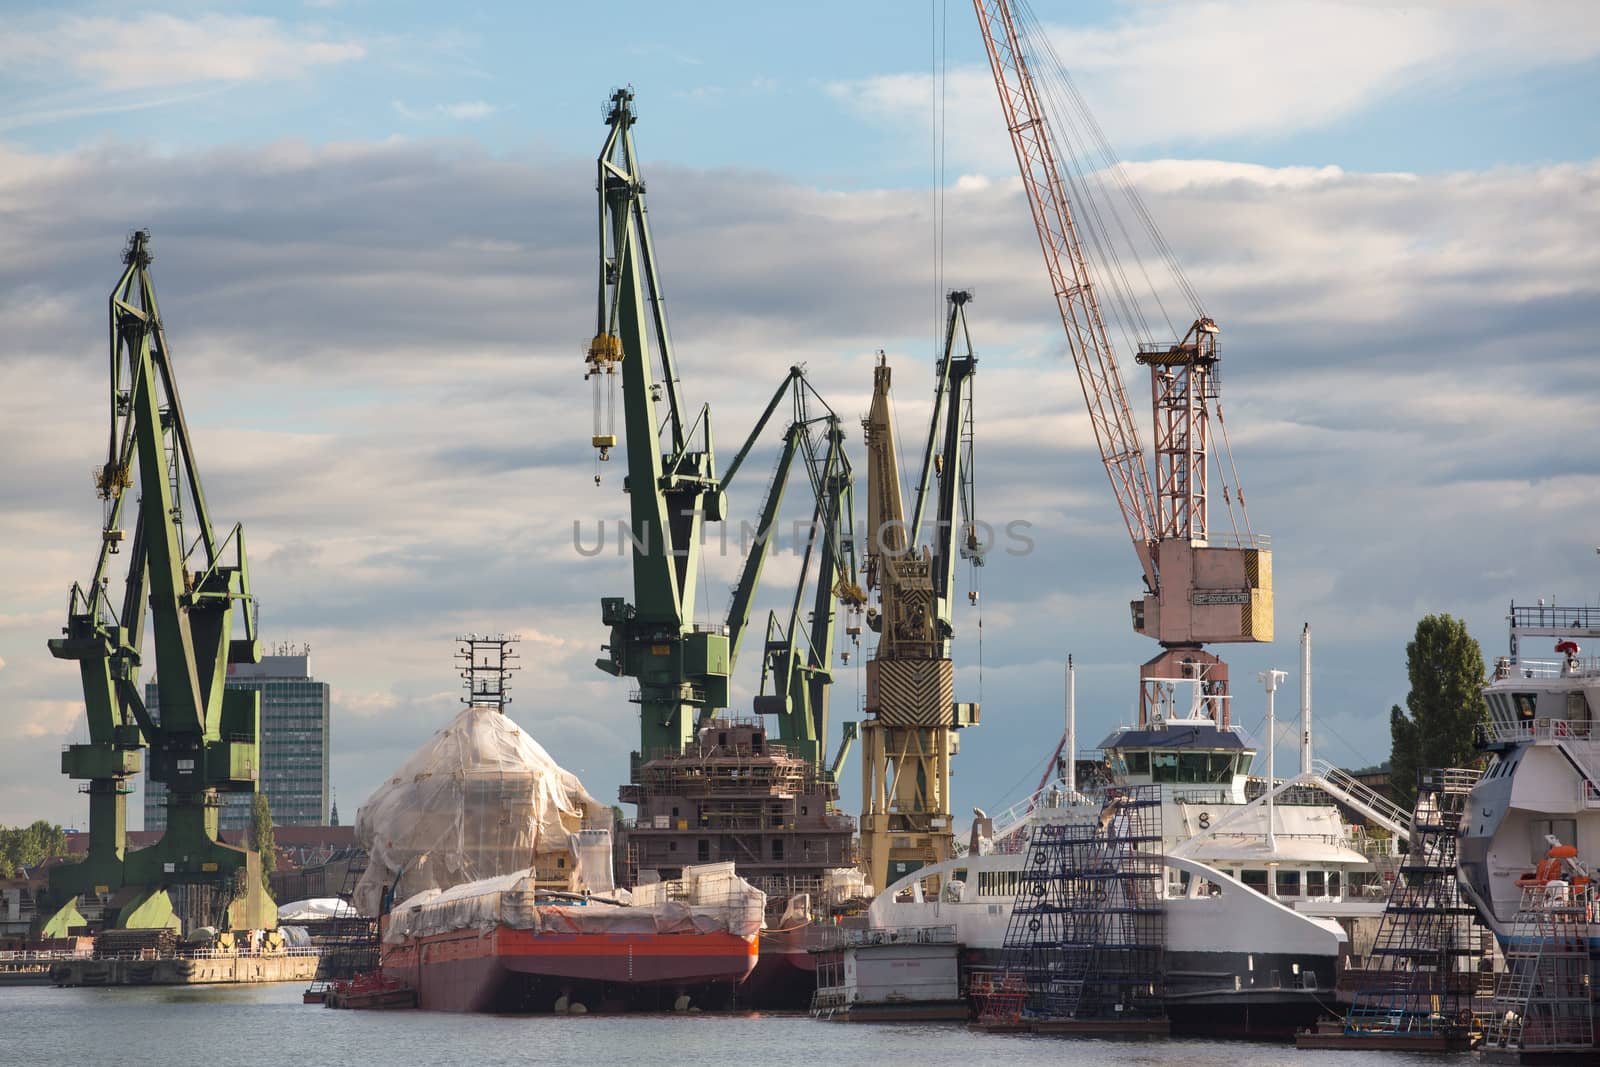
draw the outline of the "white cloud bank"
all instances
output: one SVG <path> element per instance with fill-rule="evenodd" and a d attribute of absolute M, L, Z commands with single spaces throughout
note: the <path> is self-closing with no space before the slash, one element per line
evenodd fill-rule
<path fill-rule="evenodd" d="M 495 159 L 448 145 L 359 143 L 313 148 L 292 144 L 163 156 L 117 145 L 57 155 L 0 153 L 0 317 L 10 328 L 0 359 L 0 545 L 5 702 L 21 711 L 0 754 L 0 821 L 84 818 L 71 784 L 55 773 L 55 747 L 81 730 L 76 673 L 46 653 L 72 582 L 90 567 L 101 512 L 86 475 L 104 441 L 104 299 L 128 228 L 153 229 L 157 285 L 212 510 L 219 522 L 244 521 L 268 640 L 310 641 L 315 673 L 334 684 L 334 776 L 349 810 L 453 709 L 453 635 L 472 629 L 529 634 L 512 713 L 599 795 L 614 789 L 638 734 L 626 686 L 590 666 L 604 639 L 597 599 L 630 589 L 621 560 L 575 556 L 571 521 L 624 514 L 616 461 L 596 489 L 579 342 L 593 330 L 592 161 Z M 1424 611 L 1463 614 L 1492 653 L 1507 598 L 1591 591 L 1597 470 L 1562 431 L 1600 424 L 1600 374 L 1591 357 L 1594 309 L 1600 302 L 1600 163 L 1417 178 L 1165 160 L 1133 171 L 1223 332 L 1228 420 L 1255 523 L 1276 542 L 1280 645 L 1229 650 L 1236 677 L 1292 664 L 1300 619 L 1317 627 L 1319 724 L 1328 758 L 1355 763 L 1387 752 L 1386 707 L 1404 698 L 1403 643 Z M 1058 719 L 1061 655 L 1077 653 L 1084 736 L 1126 714 L 1146 644 L 1124 629 L 1137 571 L 1090 440 L 1023 199 L 1014 182 L 967 182 L 949 192 L 946 281 L 976 289 L 978 498 L 983 515 L 1032 520 L 1039 550 L 1026 560 L 996 555 L 984 573 L 985 692 L 978 693 L 974 612 L 957 616 L 963 697 L 985 701 L 984 725 L 962 741 L 960 802 L 991 806 L 1019 774 L 1012 753 L 1049 750 Z M 688 401 L 710 400 L 725 454 L 792 361 L 808 362 L 814 383 L 848 421 L 865 411 L 873 350 L 890 349 L 906 448 L 925 416 L 934 319 L 927 211 L 894 192 L 821 193 L 762 174 L 651 167 L 651 218 Z M 751 513 L 771 456 L 754 456 L 732 499 L 734 517 Z M 720 614 L 736 560 L 712 559 L 705 605 Z M 840 673 L 835 718 L 849 717 L 856 659 Z M 1131 396 L 1144 421 L 1144 383 L 1127 368 Z M 739 679 L 748 693 L 757 659 L 747 648 Z M 114 159 L 118 197 L 97 195 Z M 1239 718 L 1250 726 L 1253 694 L 1241 686 Z"/>
<path fill-rule="evenodd" d="M 1045 23 L 1049 40 L 1118 148 L 1131 150 L 1151 143 L 1196 142 L 1223 137 L 1276 135 L 1316 128 L 1358 113 L 1384 96 L 1404 88 L 1453 85 L 1591 59 L 1600 54 L 1600 23 L 1589 0 L 1554 0 L 1509 4 L 1499 0 L 1427 0 L 1402 4 L 1379 0 L 1148 0 L 1128 0 L 1111 26 L 1085 29 Z M 951 161 L 962 166 L 1003 167 L 1011 158 L 988 66 L 952 68 L 945 91 Z M 930 76 L 925 73 L 898 73 L 832 84 L 829 92 L 865 117 L 891 127 L 925 130 L 930 106 Z M 964 9 L 962 33 L 977 31 Z"/>
<path fill-rule="evenodd" d="M 148 12 L 128 19 L 105 16 L 63 16 L 11 25 L 0 39 L 0 63 L 19 74 L 37 69 L 58 77 L 62 69 L 74 71 L 83 81 L 101 90 L 116 91 L 168 88 L 204 83 L 281 80 L 299 77 L 315 68 L 362 58 L 367 50 L 359 42 L 326 40 L 312 31 L 287 27 L 276 20 L 258 16 L 207 14 L 190 17 Z"/>

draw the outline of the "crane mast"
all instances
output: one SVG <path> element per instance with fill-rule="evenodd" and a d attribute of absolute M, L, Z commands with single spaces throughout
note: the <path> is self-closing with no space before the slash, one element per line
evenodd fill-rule
<path fill-rule="evenodd" d="M 952 857 L 955 845 L 950 793 L 951 758 L 958 748 L 956 731 L 979 723 L 979 705 L 956 702 L 950 649 L 955 558 L 961 554 L 981 564 L 982 552 L 971 517 L 971 397 L 976 365 L 963 311 L 971 293 L 951 292 L 945 338 L 912 523 L 905 522 L 890 393 L 891 369 L 883 357 L 875 369 L 872 402 L 864 424 L 868 454 L 868 512 L 867 587 L 878 592 L 878 608 L 869 610 L 867 623 L 880 640 L 866 667 L 866 719 L 861 724 L 863 791 L 861 826 L 862 865 L 871 884 L 880 890 L 914 870 Z M 934 476 L 940 480 L 934 506 L 932 544 L 919 547 L 922 521 Z M 967 515 L 957 549 L 955 529 L 958 502 Z M 956 355 L 964 339 L 966 355 Z"/>
<path fill-rule="evenodd" d="M 220 540 L 211 525 L 149 270 L 148 233 L 135 232 L 123 256 L 124 270 L 110 297 L 111 424 L 106 462 L 96 472 L 96 488 L 106 507 L 97 567 L 88 587 L 73 585 L 64 635 L 48 642 L 53 656 L 78 662 L 85 695 L 90 739 L 63 752 L 62 773 L 87 781 L 91 801 L 89 858 L 51 870 L 49 929 L 68 920 L 78 895 L 135 888 L 107 925 L 256 928 L 275 926 L 275 910 L 261 883 L 258 854 L 218 841 L 219 792 L 255 792 L 259 773 L 259 692 L 224 688 L 229 664 L 259 661 L 242 527 L 236 525 Z M 167 786 L 167 828 L 158 843 L 133 853 L 126 852 L 124 795 L 148 745 L 151 778 Z M 121 610 L 108 599 L 110 558 L 126 538 L 121 526 L 130 490 L 137 485 L 138 500 Z M 146 709 L 137 689 L 147 599 L 152 628 L 153 656 L 161 689 L 159 720 Z M 240 608 L 246 637 L 232 639 L 233 609 Z M 198 532 L 191 544 L 185 534 L 186 521 Z"/>
<path fill-rule="evenodd" d="M 1097 298 L 1093 278 L 1067 192 L 1067 185 L 1009 0 L 973 0 L 1001 107 L 1101 457 L 1142 570 L 1145 594 L 1130 604 L 1134 630 L 1157 640 L 1164 650 L 1141 667 L 1141 725 L 1161 717 L 1174 680 L 1198 681 L 1206 710 L 1219 724 L 1229 722 L 1227 664 L 1202 646 L 1207 643 L 1270 642 L 1273 638 L 1271 556 L 1266 537 L 1249 532 L 1214 538 L 1209 528 L 1207 471 L 1210 448 L 1210 405 L 1217 400 L 1217 325 L 1202 314 L 1180 342 L 1140 344 L 1136 360 L 1150 369 L 1154 444 L 1154 486 Z"/>
<path fill-rule="evenodd" d="M 602 618 L 611 636 L 595 666 L 609 674 L 638 681 L 631 699 L 640 705 L 640 745 L 634 764 L 685 751 L 698 729 L 729 704 L 729 680 L 745 635 L 792 469 L 798 461 L 806 470 L 815 491 L 821 574 L 808 650 L 800 648 L 800 627 L 791 620 L 787 652 L 779 657 L 769 636 L 765 664 L 782 666 L 782 687 L 757 709 L 778 716 L 779 736 L 823 772 L 835 598 L 853 606 L 865 601 L 855 582 L 853 543 L 839 531 L 841 509 L 848 520 L 852 479 L 836 415 L 813 390 L 799 365 L 791 367 L 724 474 L 717 475 L 708 405 L 691 421 L 685 419 L 645 209 L 645 188 L 634 145 L 634 93 L 621 88 L 612 95 L 606 117 L 609 132 L 597 162 L 599 273 L 595 334 L 585 348 L 586 377 L 594 382 L 596 469 L 620 443 L 613 418 L 619 380 L 624 418 L 633 596 L 602 598 Z M 725 521 L 728 487 L 787 397 L 791 416 L 724 625 L 699 625 L 694 622 L 694 599 L 702 561 L 704 525 Z M 827 456 L 819 458 L 813 430 L 823 426 Z"/>

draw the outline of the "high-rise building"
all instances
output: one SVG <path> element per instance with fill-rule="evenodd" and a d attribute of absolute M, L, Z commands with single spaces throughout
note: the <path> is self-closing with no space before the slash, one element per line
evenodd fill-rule
<path fill-rule="evenodd" d="M 293 653 L 285 646 L 281 654 L 264 656 L 260 664 L 230 664 L 227 688 L 255 689 L 261 693 L 261 745 L 260 788 L 267 796 L 276 826 L 327 825 L 329 812 L 330 687 L 309 676 L 307 648 Z M 166 787 L 150 779 L 147 771 L 144 778 L 144 814 L 146 830 L 166 829 Z M 252 798 L 248 793 L 222 794 L 221 830 L 245 830 L 249 827 Z M 145 701 L 153 719 L 160 721 L 160 686 L 158 678 L 146 684 Z"/>

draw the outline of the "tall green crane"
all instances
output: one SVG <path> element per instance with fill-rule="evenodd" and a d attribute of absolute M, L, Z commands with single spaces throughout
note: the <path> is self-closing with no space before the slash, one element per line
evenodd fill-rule
<path fill-rule="evenodd" d="M 633 698 L 641 707 L 640 756 L 683 752 L 698 725 L 729 704 L 729 683 L 763 569 L 774 540 L 774 528 L 796 458 L 804 457 L 815 488 L 821 488 L 813 427 L 826 424 L 834 437 L 825 476 L 838 479 L 845 470 L 837 417 L 808 384 L 801 367 L 791 367 L 725 474 L 716 474 L 709 406 L 703 405 L 692 421 L 685 417 L 645 207 L 645 190 L 631 133 L 636 120 L 631 89 L 613 93 L 605 120 L 610 130 L 597 162 L 599 268 L 595 333 L 586 351 L 587 377 L 594 381 L 594 445 L 602 462 L 619 443 L 613 414 L 619 378 L 624 421 L 634 597 L 602 598 L 602 620 L 612 631 L 597 666 L 608 674 L 637 680 Z M 787 396 L 792 408 L 775 472 L 760 511 L 754 541 L 745 557 L 725 626 L 696 626 L 693 620 L 695 584 L 699 577 L 704 525 L 726 520 L 726 490 Z M 824 701 L 820 721 L 811 713 L 780 712 L 780 734 L 786 739 L 813 738 L 812 759 L 826 725 Z M 839 587 L 846 600 L 865 602 L 853 578 Z M 827 551 L 838 554 L 842 545 L 831 539 Z M 813 416 L 812 402 L 827 410 Z"/>
<path fill-rule="evenodd" d="M 218 841 L 219 792 L 255 792 L 259 773 L 259 693 L 225 688 L 228 663 L 259 662 L 242 528 L 237 524 L 219 541 L 210 520 L 150 273 L 149 234 L 141 230 L 132 236 L 123 256 L 124 270 L 110 297 L 110 425 L 106 461 L 95 474 L 106 514 L 96 568 L 88 587 L 73 584 L 64 636 L 48 642 L 53 656 L 79 662 L 91 740 L 63 752 L 62 773 L 86 782 L 90 800 L 90 849 L 84 862 L 52 869 L 49 894 L 56 926 L 71 922 L 75 898 L 86 892 L 117 895 L 123 901 L 108 925 L 168 925 L 176 918 L 190 925 L 255 928 L 275 925 L 275 910 L 261 883 L 257 854 Z M 126 852 L 125 798 L 146 746 L 151 750 L 150 777 L 167 786 L 167 830 L 155 846 Z M 146 709 L 137 689 L 147 599 L 160 692 L 159 722 Z M 111 557 L 127 538 L 121 526 L 133 486 L 138 487 L 125 590 L 119 606 L 109 599 Z M 234 608 L 242 611 L 245 638 L 232 640 Z"/>
<path fill-rule="evenodd" d="M 833 653 L 837 623 L 836 600 L 857 608 L 865 604 L 865 594 L 857 584 L 853 518 L 853 472 L 844 448 L 845 434 L 838 419 L 830 415 L 823 436 L 827 447 L 808 464 L 815 502 L 798 580 L 786 625 L 773 612 L 769 617 L 763 676 L 763 691 L 770 681 L 773 692 L 756 696 L 754 711 L 778 716 L 781 741 L 831 776 L 837 772 L 845 747 L 831 769 L 823 768 L 822 757 L 827 741 Z M 812 585 L 809 621 L 804 623 L 807 586 Z M 816 580 L 809 582 L 815 556 Z M 846 746 L 853 733 L 847 729 Z"/>

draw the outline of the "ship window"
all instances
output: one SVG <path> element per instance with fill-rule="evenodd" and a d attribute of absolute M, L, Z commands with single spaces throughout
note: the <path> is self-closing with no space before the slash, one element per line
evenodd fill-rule
<path fill-rule="evenodd" d="M 672 817 L 677 817 L 680 813 L 678 807 L 674 806 L 671 810 Z"/>
<path fill-rule="evenodd" d="M 1159 783 L 1170 783 L 1178 780 L 1178 757 L 1176 753 L 1167 754 L 1159 753 L 1151 753 L 1152 775 L 1153 781 Z"/>
<path fill-rule="evenodd" d="M 753 753 L 760 754 L 762 751 L 763 737 L 760 733 L 752 734 L 751 741 L 751 749 Z"/>
<path fill-rule="evenodd" d="M 1320 897 L 1326 895 L 1326 883 L 1325 872 L 1318 870 L 1306 871 L 1306 896 L 1311 897 Z"/>
<path fill-rule="evenodd" d="M 1134 774 L 1145 774 L 1149 772 L 1150 764 L 1150 754 L 1146 752 L 1131 752 L 1126 755 L 1126 761 L 1128 772 Z"/>
<path fill-rule="evenodd" d="M 1331 871 L 1327 873 L 1327 894 L 1331 897 L 1338 898 L 1341 893 L 1341 887 L 1340 883 L 1341 877 L 1339 871 Z"/>
<path fill-rule="evenodd" d="M 1208 770 L 1209 758 L 1207 753 L 1183 753 L 1179 757 L 1178 781 L 1182 783 L 1201 783 L 1208 780 Z"/>
<path fill-rule="evenodd" d="M 698 861 L 704 863 L 710 861 L 710 844 L 708 840 L 702 839 L 697 842 L 698 848 Z"/>
<path fill-rule="evenodd" d="M 1268 880 L 1268 872 L 1260 869 L 1246 869 L 1241 872 L 1241 881 L 1245 886 L 1265 895 L 1267 894 Z"/>
<path fill-rule="evenodd" d="M 784 843 L 781 838 L 773 839 L 772 846 L 772 856 L 774 860 L 782 860 L 784 857 Z"/>
<path fill-rule="evenodd" d="M 1276 892 L 1279 897 L 1287 896 L 1291 897 L 1300 895 L 1301 872 L 1297 870 L 1285 870 L 1281 869 L 1276 872 Z"/>
<path fill-rule="evenodd" d="M 726 746 L 728 742 L 728 736 L 726 731 L 718 732 L 718 746 Z"/>
<path fill-rule="evenodd" d="M 1512 695 L 1518 719 L 1522 721 L 1528 721 L 1536 718 L 1537 708 L 1537 693 L 1514 693 Z"/>
<path fill-rule="evenodd" d="M 668 851 L 676 851 L 679 844 L 675 841 L 668 841 Z"/>

